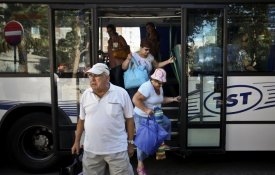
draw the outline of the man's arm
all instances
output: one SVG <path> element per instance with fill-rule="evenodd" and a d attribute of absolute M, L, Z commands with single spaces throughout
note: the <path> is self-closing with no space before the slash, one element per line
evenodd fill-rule
<path fill-rule="evenodd" d="M 132 157 L 134 153 L 134 146 L 131 142 L 130 144 L 129 141 L 132 141 L 134 137 L 134 131 L 135 133 L 134 126 L 135 128 L 134 124 L 134 120 L 133 117 L 131 118 L 126 118 L 126 128 L 128 136 L 128 153 L 130 157 Z"/>
<path fill-rule="evenodd" d="M 134 136 L 134 131 L 135 133 L 134 128 L 134 121 L 133 117 L 131 118 L 126 118 L 126 128 L 128 135 L 128 140 L 133 140 Z"/>
<path fill-rule="evenodd" d="M 75 134 L 75 139 L 72 149 L 71 147 L 72 154 L 79 154 L 80 146 L 80 142 L 82 134 L 84 130 L 84 121 L 86 120 L 83 120 L 79 119 L 77 124 L 77 128 Z"/>

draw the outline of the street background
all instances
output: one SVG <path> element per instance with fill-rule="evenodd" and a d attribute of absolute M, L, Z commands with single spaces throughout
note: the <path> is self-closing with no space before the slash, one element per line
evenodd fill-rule
<path fill-rule="evenodd" d="M 154 156 L 151 157 L 145 160 L 146 168 L 148 175 L 275 175 L 275 159 L 274 157 L 275 153 L 265 152 L 238 152 L 222 154 L 193 154 L 187 158 L 183 158 L 171 152 L 167 153 L 167 159 L 163 160 L 156 160 Z M 23 171 L 14 165 L 12 162 L 8 163 L 2 162 L 0 168 L 0 175 L 31 175 L 32 173 L 27 172 Z M 59 166 L 56 170 L 43 173 L 38 174 L 40 175 L 58 175 Z M 136 169 L 136 164 L 137 162 L 135 156 L 131 160 L 134 170 Z"/>

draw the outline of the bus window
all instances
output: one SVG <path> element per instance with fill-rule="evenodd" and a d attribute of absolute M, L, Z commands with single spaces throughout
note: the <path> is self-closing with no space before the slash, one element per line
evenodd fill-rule
<path fill-rule="evenodd" d="M 130 47 L 131 52 L 135 52 L 139 50 L 140 46 L 140 28 L 138 27 L 116 27 L 116 31 L 118 34 L 123 36 L 127 43 Z M 100 37 L 101 35 L 102 37 L 103 38 L 99 38 L 99 46 L 100 50 L 104 53 L 104 58 L 103 56 L 102 61 L 106 63 L 107 65 L 109 64 L 108 49 L 108 44 L 109 36 L 107 32 L 107 28 L 105 27 L 101 27 L 103 28 L 99 28 Z M 102 35 L 101 33 L 102 31 Z"/>
<path fill-rule="evenodd" d="M 0 23 L 1 34 L 0 37 L 0 72 L 4 73 L 23 73 L 34 74 L 49 73 L 49 45 L 48 22 L 48 9 L 47 5 L 39 4 L 24 4 L 16 3 L 6 4 L 2 3 L 0 7 L 1 9 L 1 18 L 3 18 Z M 4 38 L 3 30 L 6 24 L 11 20 L 15 20 L 21 23 L 24 29 L 24 32 L 22 40 L 16 47 L 16 55 L 14 55 L 14 47 L 7 44 Z"/>
<path fill-rule="evenodd" d="M 121 34 L 125 39 L 127 43 L 130 47 L 131 52 L 135 52 L 139 50 L 140 46 L 140 28 L 138 27 L 116 27 L 116 30 L 120 36 Z M 103 34 L 102 43 L 103 41 L 102 47 L 102 51 L 104 52 L 108 52 L 108 44 L 109 34 L 108 36 L 106 27 L 103 27 L 102 30 Z M 100 45 L 99 48 L 101 48 Z M 101 43 L 100 41 L 99 44 Z"/>
<path fill-rule="evenodd" d="M 218 27 L 221 23 L 221 18 L 216 15 L 217 11 L 207 11 L 201 10 L 200 14 L 204 14 L 210 16 L 206 19 L 202 16 L 197 16 L 198 11 L 194 11 L 190 11 L 190 20 L 198 21 L 198 24 L 189 22 L 190 24 L 190 34 L 188 37 L 188 54 L 189 58 L 190 74 L 201 72 L 209 72 L 216 73 L 222 70 L 222 48 L 220 39 L 222 35 L 221 31 Z"/>
<path fill-rule="evenodd" d="M 228 47 L 227 45 L 228 53 L 228 70 L 232 72 L 246 71 L 271 72 L 275 72 L 275 56 L 274 52 L 275 46 L 275 21 L 274 17 L 275 10 L 275 6 L 270 5 L 266 4 L 259 4 L 255 5 L 249 4 L 243 5 L 237 5 L 233 4 L 229 6 L 228 17 Z"/>
<path fill-rule="evenodd" d="M 88 69 L 90 65 L 89 38 L 89 10 L 62 10 L 56 11 L 55 36 L 56 36 L 55 40 L 56 48 L 56 71 L 61 77 L 66 75 L 66 74 L 75 76 L 78 72 L 82 74 Z"/>

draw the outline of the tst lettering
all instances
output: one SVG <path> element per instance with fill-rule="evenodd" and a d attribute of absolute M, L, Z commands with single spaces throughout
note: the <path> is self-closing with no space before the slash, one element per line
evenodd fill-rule
<path fill-rule="evenodd" d="M 250 95 L 252 95 L 252 92 L 243 92 L 245 93 L 235 94 L 231 94 L 227 96 L 227 102 L 226 106 L 228 107 L 232 107 L 236 105 L 238 105 L 239 101 L 242 105 L 248 104 L 248 100 Z M 216 101 L 216 108 L 220 108 L 222 103 L 221 102 L 221 97 L 219 96 L 217 97 L 213 97 L 213 100 Z M 239 96 L 239 100 L 238 98 Z"/>

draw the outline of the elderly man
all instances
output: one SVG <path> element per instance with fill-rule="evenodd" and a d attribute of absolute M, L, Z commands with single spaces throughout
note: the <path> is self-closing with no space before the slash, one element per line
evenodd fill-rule
<path fill-rule="evenodd" d="M 75 141 L 72 148 L 72 154 L 79 153 L 80 145 L 80 138 L 85 128 L 83 164 L 83 173 L 87 175 L 104 175 L 105 173 L 106 165 L 108 164 L 110 175 L 130 175 L 134 174 L 129 159 L 134 153 L 134 148 L 133 141 L 134 131 L 133 108 L 132 103 L 128 94 L 123 88 L 114 85 L 109 82 L 109 75 L 110 73 L 108 67 L 102 63 L 97 63 L 90 69 L 87 72 L 90 82 L 90 86 L 82 95 L 80 103 L 80 118 L 77 124 L 77 128 L 76 132 Z"/>

